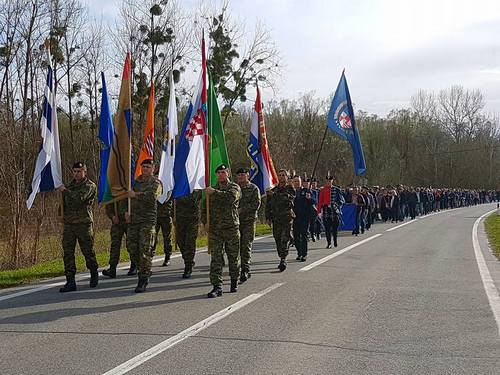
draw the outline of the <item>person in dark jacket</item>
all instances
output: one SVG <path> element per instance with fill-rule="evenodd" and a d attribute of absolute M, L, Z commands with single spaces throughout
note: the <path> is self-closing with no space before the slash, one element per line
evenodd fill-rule
<path fill-rule="evenodd" d="M 293 220 L 293 235 L 297 252 L 297 256 L 296 260 L 303 262 L 306 261 L 308 248 L 307 241 L 307 234 L 312 213 L 313 210 L 315 210 L 314 206 L 316 203 L 312 198 L 312 194 L 310 190 L 301 186 L 301 179 L 299 175 L 293 178 L 293 186 L 295 190 L 295 196 L 293 208 L 295 216 Z"/>
<path fill-rule="evenodd" d="M 399 211 L 400 201 L 398 196 L 396 192 L 396 190 L 391 190 L 390 195 L 390 206 L 391 218 L 393 223 L 399 221 Z"/>
<path fill-rule="evenodd" d="M 417 197 L 417 195 L 414 188 L 411 188 L 411 189 L 407 197 L 407 201 L 409 212 L 410 217 L 412 220 L 415 219 L 416 215 Z"/>

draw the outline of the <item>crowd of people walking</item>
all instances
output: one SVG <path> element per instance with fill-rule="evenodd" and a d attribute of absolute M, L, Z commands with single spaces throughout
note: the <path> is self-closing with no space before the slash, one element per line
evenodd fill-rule
<path fill-rule="evenodd" d="M 138 281 L 135 293 L 145 292 L 152 272 L 152 259 L 158 242 L 158 233 L 162 232 L 165 258 L 162 266 L 169 267 L 172 250 L 172 232 L 184 261 L 183 278 L 190 278 L 195 264 L 196 244 L 200 222 L 206 226 L 211 254 L 209 280 L 213 288 L 207 296 L 213 299 L 222 295 L 223 271 L 225 253 L 230 276 L 230 292 L 237 292 L 239 285 L 245 283 L 251 276 L 251 255 L 261 198 L 258 187 L 250 181 L 250 171 L 244 167 L 237 170 L 235 182 L 231 181 L 229 168 L 223 164 L 216 168 L 217 183 L 205 189 L 205 199 L 200 189 L 175 200 L 170 196 L 163 202 L 159 201 L 162 191 L 161 183 L 154 175 L 154 163 L 150 158 L 141 162 L 141 173 L 127 199 L 110 203 L 106 207 L 106 213 L 111 221 L 111 242 L 109 268 L 102 270 L 103 277 L 116 278 L 123 237 L 126 237 L 126 247 L 131 260 L 128 276 L 137 275 Z M 280 272 L 286 271 L 290 245 L 297 249 L 297 261 L 306 262 L 308 254 L 308 242 L 319 240 L 324 231 L 327 248 L 338 247 L 338 232 L 350 215 L 353 236 L 362 234 L 376 222 L 398 222 L 436 211 L 486 203 L 500 200 L 500 189 L 496 191 L 461 189 L 408 187 L 403 185 L 382 187 L 352 186 L 342 189 L 331 175 L 326 176 L 320 188 L 316 179 L 303 179 L 297 175 L 290 176 L 287 170 L 278 170 L 278 184 L 266 191 L 265 206 L 265 219 L 272 229 L 279 261 L 278 268 Z M 77 162 L 72 167 L 73 180 L 67 185 L 59 188 L 63 196 L 63 248 L 66 283 L 59 291 L 64 293 L 76 291 L 75 246 L 79 243 L 91 276 L 89 287 L 94 288 L 99 284 L 98 266 L 93 245 L 93 219 L 92 208 L 96 195 L 96 185 L 86 177 L 87 168 L 83 162 Z"/>

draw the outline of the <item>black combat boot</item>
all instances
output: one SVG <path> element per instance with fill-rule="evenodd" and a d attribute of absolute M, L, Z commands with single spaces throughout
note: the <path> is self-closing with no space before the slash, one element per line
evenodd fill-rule
<path fill-rule="evenodd" d="M 242 284 L 248 280 L 251 276 L 252 275 L 248 272 L 241 272 L 239 281 L 240 281 L 241 285 Z"/>
<path fill-rule="evenodd" d="M 129 276 L 133 276 L 137 274 L 137 268 L 135 264 L 133 263 L 131 263 L 130 267 L 127 274 Z"/>
<path fill-rule="evenodd" d="M 192 267 L 188 266 L 185 266 L 184 272 L 182 276 L 182 278 L 187 279 L 191 277 L 192 271 Z"/>
<path fill-rule="evenodd" d="M 279 264 L 278 268 L 280 272 L 281 272 L 285 271 L 287 267 L 287 263 L 285 259 L 282 259 Z"/>
<path fill-rule="evenodd" d="M 116 278 L 116 267 L 111 267 L 111 265 L 109 269 L 104 269 L 102 272 L 103 275 L 108 277 L 111 278 Z"/>
<path fill-rule="evenodd" d="M 74 275 L 67 275 L 66 278 L 66 284 L 62 287 L 61 287 L 59 291 L 62 293 L 76 291 L 77 289 Z"/>
<path fill-rule="evenodd" d="M 331 244 L 332 243 L 327 243 L 326 249 L 330 249 L 332 247 Z"/>
<path fill-rule="evenodd" d="M 221 287 L 219 286 L 214 286 L 213 288 L 207 295 L 208 298 L 214 298 L 222 296 L 223 292 Z"/>
<path fill-rule="evenodd" d="M 91 274 L 89 286 L 91 287 L 89 288 L 93 288 L 97 287 L 99 278 L 98 271 L 96 268 L 95 270 L 91 270 L 90 273 Z"/>
<path fill-rule="evenodd" d="M 233 293 L 237 292 L 238 286 L 238 279 L 231 279 L 231 281 L 230 292 Z"/>
<path fill-rule="evenodd" d="M 148 278 L 139 278 L 137 287 L 135 289 L 135 293 L 141 293 L 146 291 L 146 287 L 148 284 Z"/>
<path fill-rule="evenodd" d="M 169 266 L 171 264 L 170 259 L 170 255 L 165 255 L 165 258 L 163 263 L 162 264 L 163 267 Z"/>

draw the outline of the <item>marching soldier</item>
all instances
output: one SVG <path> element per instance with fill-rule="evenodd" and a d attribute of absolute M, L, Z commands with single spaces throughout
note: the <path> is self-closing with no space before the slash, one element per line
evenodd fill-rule
<path fill-rule="evenodd" d="M 229 271 L 231 280 L 230 292 L 236 292 L 238 285 L 238 278 L 240 271 L 240 248 L 239 217 L 238 208 L 241 197 L 241 190 L 239 185 L 230 181 L 228 168 L 224 164 L 216 168 L 217 179 L 217 183 L 215 187 L 207 187 L 206 191 L 209 202 L 210 217 L 209 228 L 209 244 L 211 252 L 210 275 L 210 281 L 214 288 L 207 294 L 208 298 L 214 298 L 222 295 L 223 252 L 226 252 L 228 260 Z"/>
<path fill-rule="evenodd" d="M 153 253 L 155 252 L 158 241 L 158 236 L 161 229 L 162 232 L 164 248 L 164 255 L 165 257 L 162 266 L 166 266 L 170 265 L 170 259 L 172 252 L 171 236 L 173 204 L 173 200 L 171 196 L 163 203 L 157 202 L 157 222 L 155 230 L 156 231 L 154 243 L 153 248 Z"/>
<path fill-rule="evenodd" d="M 90 281 L 90 287 L 93 288 L 98 285 L 98 265 L 93 247 L 94 238 L 93 233 L 93 222 L 92 205 L 95 199 L 97 192 L 96 185 L 86 177 L 87 168 L 85 164 L 81 162 L 76 162 L 72 168 L 73 180 L 66 186 L 63 185 L 57 189 L 62 192 L 63 198 L 63 223 L 64 227 L 62 241 L 63 251 L 64 267 L 66 279 L 66 283 L 59 291 L 63 293 L 77 290 L 75 279 L 76 270 L 75 259 L 75 249 L 77 240 L 85 258 L 87 267 L 90 271 L 91 276 Z"/>
<path fill-rule="evenodd" d="M 293 178 L 293 183 L 295 190 L 295 198 L 293 204 L 294 217 L 293 222 L 293 235 L 297 252 L 297 256 L 296 260 L 303 262 L 306 261 L 308 248 L 307 241 L 307 232 L 309 227 L 312 211 L 315 210 L 314 205 L 316 202 L 313 201 L 310 189 L 301 185 L 301 179 L 299 175 Z M 310 186 L 308 181 L 306 186 Z"/>
<path fill-rule="evenodd" d="M 283 169 L 278 172 L 278 185 L 267 191 L 266 214 L 266 222 L 273 227 L 273 234 L 276 244 L 278 254 L 280 261 L 278 268 L 282 273 L 286 269 L 287 265 L 286 259 L 288 254 L 288 244 L 291 238 L 290 233 L 294 216 L 293 209 L 293 204 L 295 196 L 295 190 L 288 184 L 288 172 Z"/>
<path fill-rule="evenodd" d="M 155 228 L 157 220 L 157 207 L 156 202 L 161 193 L 161 182 L 153 176 L 153 159 L 145 159 L 141 164 L 141 174 L 136 180 L 132 191 L 128 192 L 131 199 L 131 214 L 126 213 L 125 217 L 128 223 L 127 236 L 127 247 L 133 263 L 137 265 L 138 271 L 138 284 L 135 290 L 137 294 L 145 291 L 151 274 L 152 256 L 155 233 Z"/>
<path fill-rule="evenodd" d="M 108 204 L 105 207 L 106 214 L 111 221 L 112 222 L 110 232 L 111 242 L 109 264 L 109 268 L 102 271 L 103 275 L 112 278 L 116 278 L 116 268 L 119 263 L 122 239 L 126 235 L 127 229 L 127 224 L 125 218 L 125 214 L 128 209 L 128 203 L 126 199 L 120 201 Z M 129 276 L 136 274 L 136 265 L 132 262 L 128 273 Z"/>
<path fill-rule="evenodd" d="M 257 218 L 257 214 L 261 203 L 259 188 L 254 184 L 249 181 L 249 171 L 245 168 L 240 168 L 237 172 L 237 182 L 241 190 L 241 199 L 239 203 L 239 217 L 240 223 L 239 227 L 240 235 L 240 250 L 241 266 L 240 283 L 244 283 L 251 276 L 250 269 L 251 253 L 252 245 L 255 235 L 255 227 Z"/>
<path fill-rule="evenodd" d="M 195 264 L 194 260 L 196 249 L 196 241 L 198 234 L 198 229 L 200 218 L 200 204 L 202 197 L 202 190 L 195 190 L 189 195 L 176 199 L 175 206 L 175 221 L 176 241 L 183 258 L 185 267 L 182 277 L 187 279 L 191 277 L 192 271 Z"/>

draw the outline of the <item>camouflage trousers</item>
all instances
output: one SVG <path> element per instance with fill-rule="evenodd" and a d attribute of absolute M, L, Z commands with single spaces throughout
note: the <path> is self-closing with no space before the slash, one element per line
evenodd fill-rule
<path fill-rule="evenodd" d="M 176 236 L 176 241 L 183 258 L 186 267 L 192 267 L 194 263 L 194 259 L 196 250 L 196 241 L 198 234 L 198 220 L 194 219 L 181 219 L 177 218 L 175 226 Z"/>
<path fill-rule="evenodd" d="M 132 224 L 128 224 L 127 233 L 127 248 L 130 254 L 131 260 L 135 265 L 136 263 L 139 278 L 146 278 L 151 276 L 151 272 L 154 240 L 155 236 L 155 224 L 151 223 L 136 223 Z"/>
<path fill-rule="evenodd" d="M 86 224 L 64 224 L 62 240 L 63 254 L 64 266 L 65 274 L 68 276 L 72 276 L 76 274 L 75 253 L 76 242 L 78 241 L 79 247 L 85 258 L 87 268 L 92 271 L 98 269 L 95 253 L 93 249 L 93 244 L 94 240 L 92 223 Z"/>
<path fill-rule="evenodd" d="M 239 256 L 240 236 L 239 228 L 236 226 L 233 228 L 226 228 L 222 229 L 210 228 L 209 239 L 209 245 L 211 253 L 210 272 L 209 276 L 211 284 L 214 286 L 221 286 L 222 284 L 223 265 L 224 261 L 223 256 L 224 251 L 227 253 L 229 272 L 231 279 L 238 279 L 240 272 Z"/>
<path fill-rule="evenodd" d="M 252 245 L 255 235 L 255 222 L 254 220 L 250 222 L 241 222 L 239 227 L 240 235 L 240 250 L 241 268 L 241 272 L 250 272 L 251 254 L 252 249 Z"/>
<path fill-rule="evenodd" d="M 171 237 L 172 221 L 171 217 L 157 217 L 156 232 L 153 248 L 153 254 L 155 253 L 158 240 L 158 236 L 161 229 L 161 233 L 162 231 L 164 249 L 165 259 L 170 259 L 172 251 Z"/>
<path fill-rule="evenodd" d="M 110 268 L 116 268 L 119 262 L 122 243 L 122 237 L 126 236 L 127 230 L 127 223 L 121 222 L 117 224 L 113 223 L 110 230 L 111 244 L 110 251 L 110 255 L 109 262 Z"/>
<path fill-rule="evenodd" d="M 273 236 L 275 240 L 277 251 L 279 258 L 284 260 L 288 255 L 288 250 L 289 242 L 291 238 L 290 234 L 292 225 L 292 220 L 288 221 L 273 221 Z"/>

